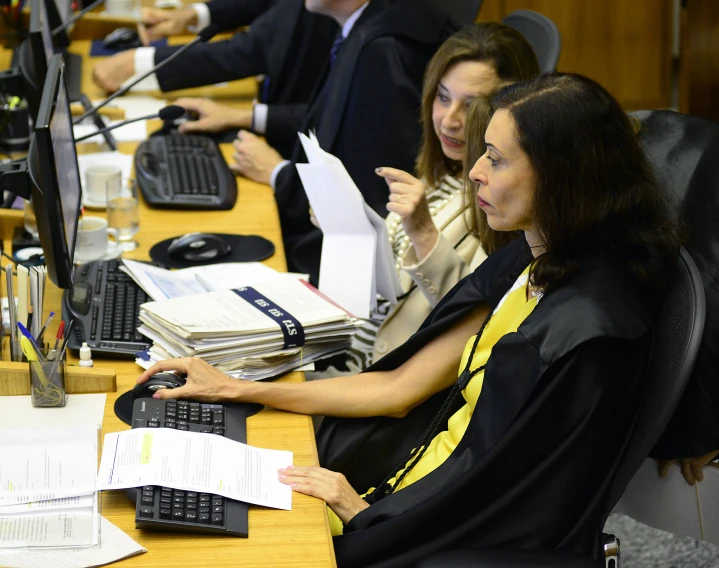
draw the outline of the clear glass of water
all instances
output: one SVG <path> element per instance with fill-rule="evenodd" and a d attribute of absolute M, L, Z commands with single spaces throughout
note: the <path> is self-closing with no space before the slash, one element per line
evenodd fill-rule
<path fill-rule="evenodd" d="M 107 216 L 108 226 L 117 229 L 119 234 L 120 245 L 123 251 L 130 251 L 137 248 L 138 244 L 134 239 L 135 234 L 139 231 L 139 206 L 137 185 L 134 179 L 126 178 L 114 178 L 107 181 Z"/>

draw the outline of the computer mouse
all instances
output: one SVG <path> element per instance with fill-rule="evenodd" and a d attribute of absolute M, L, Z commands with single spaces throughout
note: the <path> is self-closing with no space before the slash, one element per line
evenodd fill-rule
<path fill-rule="evenodd" d="M 223 239 L 217 235 L 204 233 L 189 233 L 173 240 L 170 244 L 168 250 L 168 254 L 171 259 L 181 261 L 199 262 L 219 259 L 228 255 L 231 251 L 230 245 Z"/>
<path fill-rule="evenodd" d="M 184 386 L 186 379 L 184 374 L 169 372 L 155 374 L 142 384 L 136 384 L 133 389 L 133 399 L 146 398 L 152 398 L 153 394 L 159 390 L 172 389 Z"/>
<path fill-rule="evenodd" d="M 104 38 L 103 45 L 108 49 L 119 50 L 123 50 L 141 47 L 142 43 L 136 30 L 130 28 L 122 27 L 114 30 Z"/>

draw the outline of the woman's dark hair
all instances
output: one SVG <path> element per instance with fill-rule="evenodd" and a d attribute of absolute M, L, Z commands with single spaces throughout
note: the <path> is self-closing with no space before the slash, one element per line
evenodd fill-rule
<path fill-rule="evenodd" d="M 675 265 L 680 243 L 679 229 L 663 191 L 659 187 L 629 119 L 616 100 L 599 83 L 578 74 L 553 73 L 500 89 L 491 100 L 494 110 L 507 109 L 514 122 L 518 143 L 528 157 L 534 171 L 536 182 L 532 205 L 534 221 L 546 251 L 533 264 L 530 274 L 532 284 L 549 292 L 576 272 L 580 258 L 596 254 L 619 259 L 649 291 L 658 294 Z"/>
<path fill-rule="evenodd" d="M 531 46 L 519 32 L 503 24 L 496 22 L 469 25 L 450 37 L 439 48 L 429 63 L 425 73 L 422 100 L 423 145 L 417 161 L 416 167 L 419 177 L 424 178 L 430 187 L 436 187 L 445 175 L 459 175 L 462 164 L 448 158 L 444 154 L 434 129 L 432 117 L 433 105 L 441 79 L 452 66 L 462 62 L 479 62 L 491 64 L 500 80 L 524 80 L 538 76 L 540 71 L 535 54 Z"/>
<path fill-rule="evenodd" d="M 522 234 L 518 231 L 495 231 L 488 224 L 486 215 L 480 209 L 477 203 L 477 184 L 470 179 L 469 174 L 474 165 L 486 151 L 485 134 L 488 125 L 493 113 L 493 109 L 488 97 L 477 97 L 468 111 L 465 122 L 465 135 L 466 151 L 464 169 L 463 205 L 467 214 L 465 218 L 468 230 L 479 242 L 486 254 L 490 254 Z M 500 88 L 513 83 L 505 82 L 499 85 Z"/>

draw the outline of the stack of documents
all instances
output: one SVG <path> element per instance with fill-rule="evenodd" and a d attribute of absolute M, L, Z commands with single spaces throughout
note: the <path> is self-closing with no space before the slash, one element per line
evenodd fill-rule
<path fill-rule="evenodd" d="M 96 469 L 98 450 L 98 431 L 96 426 L 78 426 L 76 427 L 6 430 L 0 440 L 0 455 L 5 456 L 0 462 L 0 549 L 60 547 L 78 547 L 99 545 L 100 520 L 96 487 Z"/>
<path fill-rule="evenodd" d="M 300 134 L 300 140 L 310 163 L 296 166 L 311 206 L 323 232 L 323 241 L 319 280 L 320 291 L 358 317 L 368 318 L 378 295 L 394 304 L 402 292 L 388 235 L 385 220 L 366 204 L 361 193 L 339 159 L 321 149 L 314 135 L 307 136 Z"/>
<path fill-rule="evenodd" d="M 295 278 L 283 277 L 270 279 L 236 288 L 181 296 L 145 304 L 141 307 L 139 331 L 154 342 L 149 354 L 151 361 L 182 357 L 199 357 L 225 373 L 243 379 L 256 380 L 274 377 L 312 362 L 348 350 L 357 321 L 343 309 L 331 302 L 310 285 Z"/>

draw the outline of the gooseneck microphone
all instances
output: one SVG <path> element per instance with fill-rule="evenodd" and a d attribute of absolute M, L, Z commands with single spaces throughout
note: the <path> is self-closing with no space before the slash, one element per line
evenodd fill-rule
<path fill-rule="evenodd" d="M 97 0 L 93 2 L 88 6 L 79 12 L 74 15 L 69 19 L 65 22 L 56 28 L 52 30 L 51 34 L 53 37 L 60 33 L 69 27 L 82 17 L 88 12 L 92 10 L 98 6 L 104 4 L 105 0 Z"/>
<path fill-rule="evenodd" d="M 176 105 L 171 105 L 161 109 L 158 113 L 130 119 L 125 120 L 98 130 L 84 136 L 75 139 L 75 142 L 78 143 L 98 135 L 137 121 L 159 118 L 162 120 L 167 122 L 176 120 L 183 116 L 186 112 L 183 107 Z"/>
<path fill-rule="evenodd" d="M 172 61 L 186 51 L 195 45 L 201 42 L 203 43 L 208 41 L 216 35 L 219 29 L 218 24 L 212 24 L 202 29 L 192 41 L 184 45 L 167 58 L 160 63 L 130 82 L 95 106 L 73 121 L 73 124 L 77 124 L 106 105 L 117 97 L 122 95 L 129 91 L 132 87 L 147 77 Z"/>

